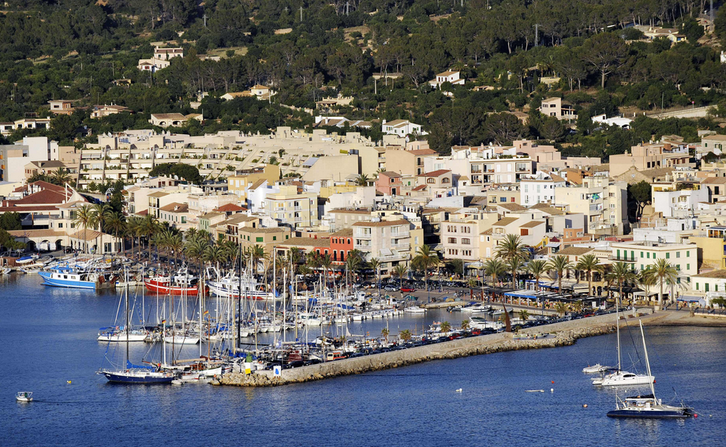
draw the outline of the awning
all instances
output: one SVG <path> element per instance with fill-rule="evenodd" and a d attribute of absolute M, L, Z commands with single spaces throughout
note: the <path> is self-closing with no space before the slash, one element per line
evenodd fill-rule
<path fill-rule="evenodd" d="M 705 300 L 703 297 L 695 296 L 681 296 L 679 297 L 678 297 L 677 301 L 686 302 L 695 302 L 700 303 L 704 305 L 706 304 Z"/>
<path fill-rule="evenodd" d="M 535 292 L 527 290 L 517 290 L 519 291 L 507 292 L 506 291 L 505 296 L 517 297 L 520 298 L 526 298 L 535 299 L 537 296 Z"/>
<path fill-rule="evenodd" d="M 554 248 L 558 248 L 561 244 L 561 242 L 551 242 L 547 244 L 546 243 L 546 247 Z"/>

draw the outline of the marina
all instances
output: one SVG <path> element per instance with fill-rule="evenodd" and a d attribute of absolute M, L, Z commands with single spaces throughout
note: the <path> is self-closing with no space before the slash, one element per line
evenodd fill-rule
<path fill-rule="evenodd" d="M 97 330 L 116 315 L 119 294 L 40 287 L 41 278 L 21 275 L 4 279 L 2 286 L 7 292 L 0 299 L 6 312 L 0 317 L 1 355 L 14 360 L 0 364 L 0 373 L 9 378 L 4 386 L 11 390 L 33 389 L 35 399 L 30 405 L 15 403 L 12 391 L 0 408 L 0 415 L 7 424 L 0 436 L 2 444 L 23 435 L 29 444 L 46 444 L 49 437 L 64 439 L 63 445 L 104 443 L 107 438 L 104 428 L 109 418 L 122 418 L 128 423 L 116 433 L 130 443 L 155 442 L 186 444 L 190 436 L 203 430 L 208 441 L 221 443 L 233 436 L 243 437 L 252 443 L 271 444 L 280 436 L 295 438 L 299 444 L 316 443 L 317 435 L 295 428 L 310 425 L 334 431 L 338 420 L 348 420 L 348 427 L 334 442 L 339 445 L 375 444 L 383 438 L 391 445 L 429 444 L 433 438 L 445 444 L 469 445 L 470 436 L 479 437 L 494 431 L 522 442 L 538 444 L 542 432 L 553 439 L 566 436 L 575 444 L 610 444 L 615 434 L 619 445 L 634 446 L 667 438 L 669 443 L 696 445 L 719 445 L 726 406 L 726 393 L 714 383 L 724 380 L 724 328 L 648 326 L 648 346 L 651 357 L 657 359 L 658 388 L 664 403 L 673 401 L 672 385 L 700 415 L 683 423 L 672 421 L 651 421 L 658 425 L 644 425 L 634 421 L 608 419 L 605 415 L 614 408 L 616 391 L 594 389 L 581 371 L 583 364 L 614 359 L 615 334 L 580 339 L 572 345 L 555 348 L 503 352 L 427 362 L 280 387 L 257 388 L 189 386 L 198 382 L 191 379 L 182 386 L 117 386 L 94 374 L 108 349 L 125 349 L 118 344 L 98 343 Z M 402 315 L 390 329 L 411 328 L 446 318 L 456 326 L 461 322 L 444 310 L 432 309 L 425 318 Z M 382 318 L 360 323 L 371 335 L 386 326 Z M 142 358 L 149 344 L 131 343 L 131 358 Z M 198 354 L 199 346 L 183 346 L 181 355 L 190 358 Z M 417 428 L 434 419 L 437 426 L 424 434 Z M 502 412 L 483 412 L 483 404 L 509 409 Z M 172 423 L 177 429 L 161 433 L 156 427 Z M 529 430 L 523 432 L 516 419 L 527 418 Z M 509 445 L 513 442 L 493 438 L 491 445 Z M 34 353 L 20 362 L 17 350 Z M 573 431 L 571 420 L 588 429 Z M 325 402 L 311 413 L 310 402 Z M 188 418 L 196 412 L 207 416 Z M 400 433 L 394 439 L 385 433 Z M 381 417 L 381 408 L 390 409 Z M 143 414 L 131 409 L 144 408 Z"/>

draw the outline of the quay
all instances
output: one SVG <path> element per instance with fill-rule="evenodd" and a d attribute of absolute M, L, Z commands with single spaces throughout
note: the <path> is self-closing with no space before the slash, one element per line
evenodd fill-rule
<path fill-rule="evenodd" d="M 256 371 L 249 375 L 234 372 L 224 375 L 212 385 L 252 387 L 278 386 L 401 367 L 433 360 L 452 359 L 474 355 L 479 355 L 518 350 L 551 348 L 572 345 L 580 338 L 607 334 L 615 331 L 614 315 L 610 314 L 587 318 L 556 323 L 549 325 L 524 329 L 519 332 L 518 337 L 511 333 L 500 333 L 467 338 L 372 355 L 328 362 L 291 369 L 282 370 L 281 375 L 276 377 L 273 371 Z M 688 312 L 664 311 L 653 313 L 650 308 L 635 313 L 631 311 L 621 314 L 620 326 L 636 324 L 637 319 L 642 320 L 644 325 L 653 326 L 726 326 L 726 318 L 713 318 L 700 315 L 691 316 Z"/>

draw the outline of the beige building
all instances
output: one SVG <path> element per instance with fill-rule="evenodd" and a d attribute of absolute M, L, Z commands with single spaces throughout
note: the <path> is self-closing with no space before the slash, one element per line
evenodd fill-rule
<path fill-rule="evenodd" d="M 681 150 L 668 144 L 641 144 L 631 147 L 631 153 L 615 155 L 611 155 L 609 159 L 609 169 L 611 177 L 616 177 L 624 173 L 633 167 L 639 170 L 647 170 L 656 168 L 673 167 L 684 167 L 689 165 L 690 155 L 687 150 Z"/>
<path fill-rule="evenodd" d="M 408 262 L 411 258 L 411 224 L 408 220 L 402 219 L 401 220 L 360 222 L 353 224 L 353 236 L 354 248 L 364 253 L 367 261 L 375 257 L 381 264 L 380 270 L 382 275 L 390 275 L 393 267 L 402 262 Z"/>
<path fill-rule="evenodd" d="M 563 208 L 572 214 L 583 214 L 587 216 L 588 227 L 583 230 L 587 233 L 622 234 L 628 223 L 627 218 L 627 182 L 610 182 L 607 177 L 588 177 L 583 180 L 583 186 L 559 188 L 555 188 L 555 202 L 557 208 Z"/>
<path fill-rule="evenodd" d="M 168 222 L 172 228 L 176 228 L 182 231 L 185 231 L 190 228 L 194 227 L 194 225 L 190 224 L 190 217 L 191 215 L 188 204 L 184 203 L 171 203 L 160 208 L 158 220 L 161 222 Z"/>
<path fill-rule="evenodd" d="M 149 121 L 152 125 L 164 128 L 171 127 L 180 127 L 187 123 L 190 120 L 204 121 L 202 114 L 193 114 L 183 115 L 179 113 L 161 113 L 159 114 L 152 114 Z"/>
<path fill-rule="evenodd" d="M 317 194 L 313 193 L 297 193 L 297 186 L 291 185 L 280 186 L 280 193 L 268 193 L 265 200 L 265 209 L 269 216 L 279 222 L 293 226 L 295 228 L 308 228 L 318 226 L 319 220 L 317 202 Z"/>
<path fill-rule="evenodd" d="M 425 157 L 435 156 L 436 152 L 431 149 L 408 150 L 396 148 L 397 149 L 389 149 L 385 150 L 386 169 L 403 175 L 416 176 L 425 173 L 424 162 Z"/>
<path fill-rule="evenodd" d="M 575 114 L 574 107 L 571 105 L 563 102 L 562 98 L 552 97 L 543 100 L 538 110 L 544 115 L 557 118 L 559 120 L 569 120 L 567 121 L 577 120 L 578 116 Z"/>

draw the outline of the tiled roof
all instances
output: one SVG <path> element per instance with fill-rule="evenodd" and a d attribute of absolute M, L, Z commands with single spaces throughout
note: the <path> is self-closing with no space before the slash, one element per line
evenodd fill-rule
<path fill-rule="evenodd" d="M 437 177 L 450 172 L 452 171 L 450 170 L 440 169 L 442 170 L 437 170 L 429 172 L 422 174 L 419 175 L 419 177 Z"/>
<path fill-rule="evenodd" d="M 403 219 L 399 220 L 391 221 L 367 222 L 357 222 L 353 224 L 353 226 L 364 227 L 384 227 L 389 226 L 406 225 L 411 223 L 408 220 Z"/>
<path fill-rule="evenodd" d="M 578 247 L 571 246 L 564 248 L 556 253 L 559 255 L 565 255 L 582 256 L 594 250 L 589 247 Z"/>

